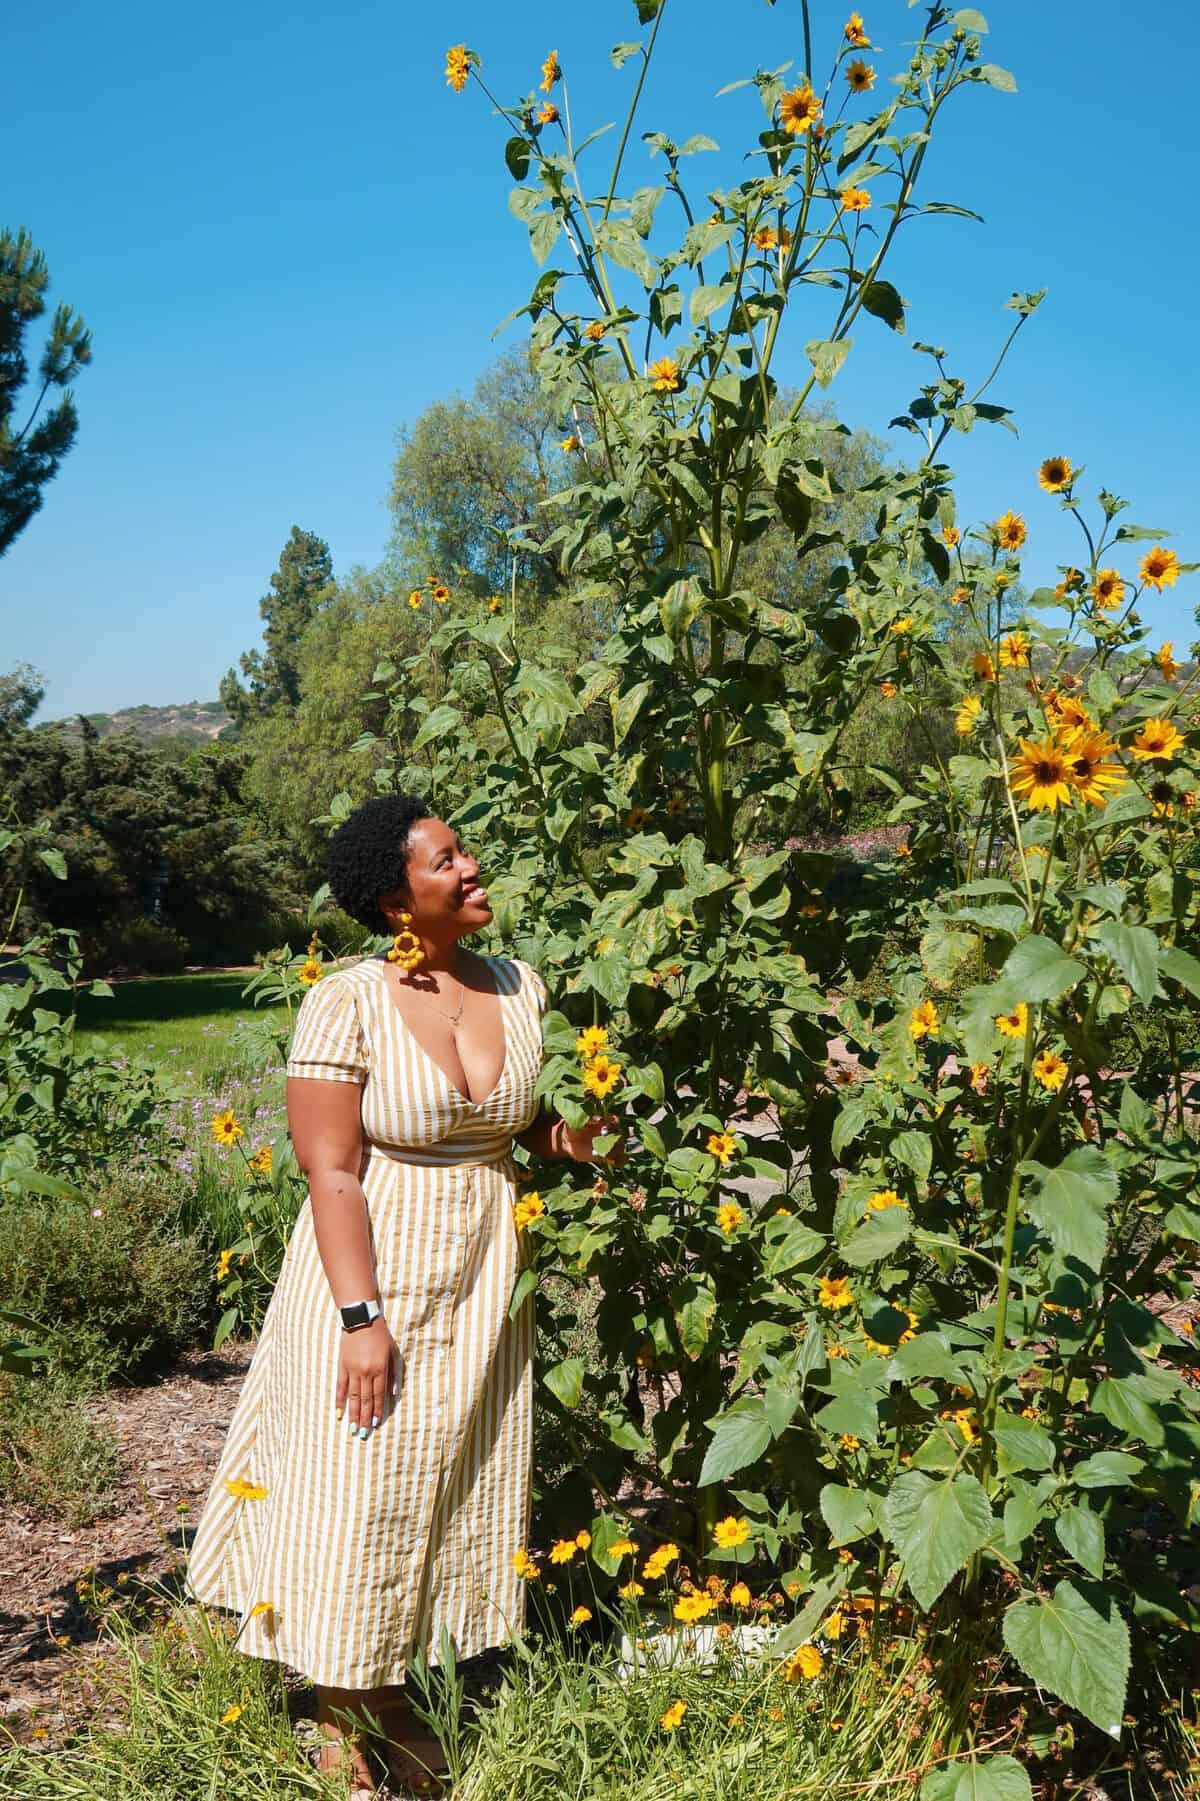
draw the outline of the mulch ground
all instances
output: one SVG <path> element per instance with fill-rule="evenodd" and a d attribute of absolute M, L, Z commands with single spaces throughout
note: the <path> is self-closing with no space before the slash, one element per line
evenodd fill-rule
<path fill-rule="evenodd" d="M 112 1653 L 100 1640 L 96 1618 L 76 1590 L 77 1584 L 128 1588 L 132 1594 L 149 1581 L 178 1592 L 186 1538 L 208 1492 L 219 1452 L 254 1346 L 248 1343 L 185 1355 L 166 1377 L 144 1386 L 115 1388 L 95 1405 L 117 1436 L 123 1473 L 109 1513 L 77 1531 L 24 1506 L 7 1504 L 0 1515 L 0 1725 L 24 1740 L 37 1728 L 56 1741 L 86 1714 L 86 1671 L 89 1660 Z"/>

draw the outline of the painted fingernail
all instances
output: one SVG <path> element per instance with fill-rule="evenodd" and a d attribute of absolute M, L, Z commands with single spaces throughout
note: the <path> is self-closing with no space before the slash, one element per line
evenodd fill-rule
<path fill-rule="evenodd" d="M 338 1407 L 335 1414 L 336 1420 L 340 1422 L 343 1416 L 344 1409 Z"/>
<path fill-rule="evenodd" d="M 371 1425 L 372 1429 L 378 1427 L 380 1421 L 378 1416 L 372 1416 Z"/>

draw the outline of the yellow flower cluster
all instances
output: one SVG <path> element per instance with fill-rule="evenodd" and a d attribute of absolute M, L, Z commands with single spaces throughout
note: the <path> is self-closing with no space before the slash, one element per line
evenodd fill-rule
<path fill-rule="evenodd" d="M 538 1191 L 533 1190 L 519 1198 L 513 1207 L 514 1226 L 519 1234 L 533 1221 L 544 1216 L 546 1211 L 545 1202 Z"/>
<path fill-rule="evenodd" d="M 582 1080 L 585 1090 L 599 1099 L 604 1099 L 618 1086 L 622 1075 L 622 1067 L 608 1053 L 609 1035 L 606 1028 L 597 1026 L 583 1028 L 576 1040 L 576 1050 L 583 1064 Z"/>

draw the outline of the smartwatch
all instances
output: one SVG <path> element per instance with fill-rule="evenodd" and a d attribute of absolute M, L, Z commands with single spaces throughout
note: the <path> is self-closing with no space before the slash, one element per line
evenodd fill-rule
<path fill-rule="evenodd" d="M 382 1311 L 378 1302 L 374 1300 L 365 1300 L 339 1308 L 343 1330 L 352 1331 L 366 1327 L 379 1317 Z"/>

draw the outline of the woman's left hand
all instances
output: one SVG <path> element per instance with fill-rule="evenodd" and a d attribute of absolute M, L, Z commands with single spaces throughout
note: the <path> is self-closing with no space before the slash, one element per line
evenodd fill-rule
<path fill-rule="evenodd" d="M 563 1154 L 575 1162 L 601 1162 L 617 1165 L 624 1164 L 626 1154 L 620 1117 L 614 1114 L 589 1120 L 581 1127 L 575 1128 L 563 1122 L 561 1127 L 560 1142 Z M 620 1141 L 603 1157 L 594 1150 L 594 1141 L 598 1136 L 617 1134 Z"/>

